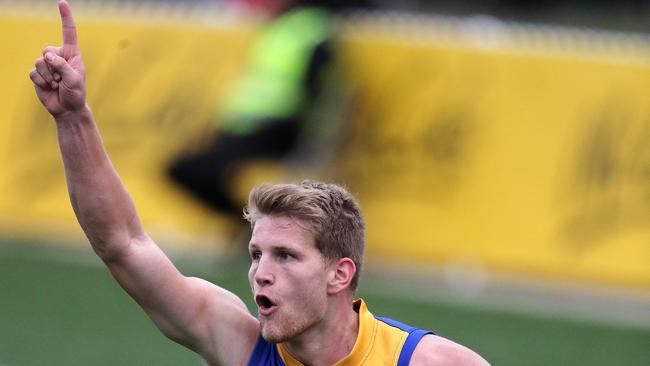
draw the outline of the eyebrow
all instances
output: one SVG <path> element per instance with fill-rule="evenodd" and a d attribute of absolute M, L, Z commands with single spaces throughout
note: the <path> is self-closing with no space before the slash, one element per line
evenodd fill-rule
<path fill-rule="evenodd" d="M 294 248 L 289 246 L 283 245 L 271 245 L 269 249 L 269 251 L 285 251 L 296 252 L 297 249 Z M 250 243 L 252 244 L 249 244 L 248 249 L 249 251 L 255 249 L 259 250 L 260 249 L 258 245 L 254 243 Z"/>
<path fill-rule="evenodd" d="M 274 246 L 270 249 L 273 251 L 285 251 L 293 252 L 297 251 L 293 248 L 292 248 L 282 245 L 278 246 Z"/>

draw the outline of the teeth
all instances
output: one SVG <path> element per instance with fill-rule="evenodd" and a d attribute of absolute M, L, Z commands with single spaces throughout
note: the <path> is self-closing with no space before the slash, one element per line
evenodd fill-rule
<path fill-rule="evenodd" d="M 267 308 L 272 306 L 273 305 L 271 301 L 265 296 L 257 296 L 256 299 L 257 304 L 261 307 L 263 308 Z"/>

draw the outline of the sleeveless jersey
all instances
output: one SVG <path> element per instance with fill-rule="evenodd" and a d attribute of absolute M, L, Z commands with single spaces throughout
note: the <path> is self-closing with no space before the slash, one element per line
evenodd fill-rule
<path fill-rule="evenodd" d="M 365 303 L 360 299 L 354 302 L 355 309 L 359 314 L 359 332 L 353 349 L 347 356 L 332 366 L 359 366 L 363 365 L 370 366 L 384 365 L 389 366 L 408 366 L 410 359 L 415 348 L 423 336 L 435 333 L 409 326 L 397 321 L 387 318 L 375 316 L 369 312 Z M 249 360 L 248 366 L 299 366 L 304 365 L 288 353 L 281 344 L 274 344 L 266 342 L 260 335 Z"/>

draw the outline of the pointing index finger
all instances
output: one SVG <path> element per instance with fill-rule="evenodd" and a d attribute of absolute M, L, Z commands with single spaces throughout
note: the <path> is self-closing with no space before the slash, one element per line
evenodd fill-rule
<path fill-rule="evenodd" d="M 60 0 L 59 5 L 59 11 L 61 16 L 63 41 L 64 46 L 77 46 L 77 37 L 76 28 L 70 7 L 66 0 Z"/>

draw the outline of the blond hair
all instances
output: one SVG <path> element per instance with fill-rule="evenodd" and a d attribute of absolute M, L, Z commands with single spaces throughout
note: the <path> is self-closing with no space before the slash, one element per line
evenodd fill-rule
<path fill-rule="evenodd" d="M 350 288 L 353 292 L 357 287 L 362 265 L 365 242 L 365 224 L 358 203 L 351 193 L 339 185 L 319 182 L 304 181 L 300 183 L 282 184 L 265 184 L 255 187 L 250 193 L 247 207 L 244 210 L 244 218 L 254 227 L 256 221 L 263 215 L 293 217 L 304 221 L 308 223 L 314 238 L 316 247 L 327 261 L 333 261 L 342 258 L 349 258 L 356 264 L 356 272 L 350 284 Z"/>

